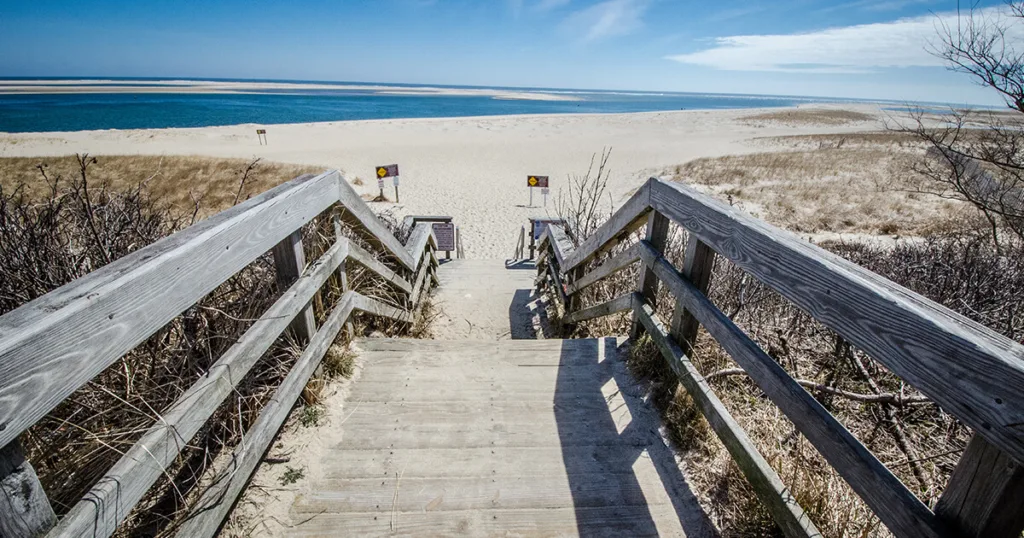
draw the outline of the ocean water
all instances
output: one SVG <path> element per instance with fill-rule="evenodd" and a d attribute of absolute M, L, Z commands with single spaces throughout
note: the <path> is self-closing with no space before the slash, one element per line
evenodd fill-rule
<path fill-rule="evenodd" d="M 450 117 L 497 115 L 568 113 L 616 113 L 698 109 L 781 107 L 829 100 L 818 98 L 709 94 L 636 92 L 597 92 L 533 89 L 540 92 L 571 95 L 579 101 L 506 100 L 488 96 L 386 95 L 370 90 L 290 90 L 286 93 L 263 91 L 223 94 L 167 93 L 0 94 L 0 132 L 42 132 L 111 129 L 198 127 L 252 123 L 273 124 L 374 119 Z M 401 88 L 416 87 L 412 85 L 392 85 Z"/>

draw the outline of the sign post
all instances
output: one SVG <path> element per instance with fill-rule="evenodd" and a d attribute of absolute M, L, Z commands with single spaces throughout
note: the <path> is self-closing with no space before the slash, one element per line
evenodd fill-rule
<path fill-rule="evenodd" d="M 540 187 L 546 191 L 548 187 L 548 176 L 530 175 L 527 180 L 527 183 L 530 190 L 530 200 L 529 207 L 533 207 L 533 189 L 536 187 Z M 546 196 L 547 192 L 542 192 L 545 196 L 545 206 L 546 204 Z"/>
<path fill-rule="evenodd" d="M 257 129 L 256 132 L 261 146 L 266 144 L 266 130 L 264 129 Z"/>
<path fill-rule="evenodd" d="M 380 190 L 380 198 L 384 199 L 384 194 L 383 190 L 384 186 L 384 179 L 392 176 L 394 183 L 396 198 L 396 202 L 398 202 L 399 171 L 397 163 L 392 165 L 376 166 L 376 174 L 378 181 L 378 186 Z"/>

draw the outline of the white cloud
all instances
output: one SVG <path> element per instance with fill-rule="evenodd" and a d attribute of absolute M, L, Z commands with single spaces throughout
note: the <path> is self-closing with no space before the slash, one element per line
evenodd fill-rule
<path fill-rule="evenodd" d="M 929 53 L 929 45 L 937 39 L 937 31 L 943 24 L 955 27 L 956 13 L 947 13 L 901 19 L 889 22 L 831 28 L 807 33 L 774 35 L 746 35 L 719 37 L 714 40 L 715 46 L 697 52 L 667 56 L 668 59 L 683 63 L 735 71 L 767 71 L 813 73 L 861 73 L 874 71 L 879 68 L 895 67 L 944 66 L 942 60 Z M 985 17 L 999 17 L 1003 11 L 999 8 L 989 8 L 975 14 Z"/>
<path fill-rule="evenodd" d="M 643 27 L 643 16 L 647 9 L 649 4 L 648 0 L 607 0 L 570 14 L 563 24 L 563 29 L 568 33 L 578 36 L 579 40 L 586 42 L 631 34 Z"/>

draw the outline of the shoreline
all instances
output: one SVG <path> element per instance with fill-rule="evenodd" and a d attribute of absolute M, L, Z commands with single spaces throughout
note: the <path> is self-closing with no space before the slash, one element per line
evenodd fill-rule
<path fill-rule="evenodd" d="M 726 108 L 698 108 L 679 110 L 665 110 L 630 112 L 589 112 L 519 113 L 464 116 L 405 117 L 317 121 L 313 122 L 255 123 L 250 122 L 190 127 L 162 127 L 119 129 L 90 129 L 55 131 L 0 131 L 0 137 L 9 136 L 60 136 L 93 133 L 118 133 L 203 130 L 247 127 L 248 128 L 323 126 L 345 124 L 407 122 L 418 122 L 492 120 L 503 118 L 532 119 L 557 118 L 604 118 L 694 114 L 747 112 L 752 115 L 763 113 L 807 109 L 850 110 L 870 109 L 873 113 L 881 112 L 888 103 L 870 102 L 851 104 L 823 102 L 808 102 L 793 106 L 765 107 L 748 108 L 744 107 Z"/>
<path fill-rule="evenodd" d="M 199 156 L 297 164 L 340 170 L 359 193 L 371 199 L 379 193 L 373 172 L 376 166 L 397 163 L 401 171 L 401 203 L 373 203 L 376 212 L 390 212 L 399 218 L 413 214 L 450 214 L 462 230 L 467 257 L 479 259 L 504 259 L 512 253 L 519 228 L 530 218 L 556 215 L 558 194 L 573 178 L 586 174 L 593 158 L 610 149 L 607 205 L 617 206 L 648 177 L 665 175 L 691 160 L 772 151 L 754 140 L 767 137 L 861 132 L 880 129 L 884 114 L 878 105 L 809 105 L 778 107 L 613 113 L 534 114 L 429 118 L 379 119 L 283 124 L 267 127 L 268 144 L 261 145 L 255 133 L 256 124 L 203 127 L 0 134 L 0 156 L 42 159 L 72 154 L 108 155 Z M 854 110 L 868 114 L 871 120 L 840 125 L 791 125 L 748 121 L 744 118 L 764 112 L 807 109 Z M 525 178 L 530 174 L 551 176 L 551 192 L 546 205 L 539 192 L 534 194 L 532 207 Z M 391 180 L 383 188 L 388 199 L 395 199 Z"/>

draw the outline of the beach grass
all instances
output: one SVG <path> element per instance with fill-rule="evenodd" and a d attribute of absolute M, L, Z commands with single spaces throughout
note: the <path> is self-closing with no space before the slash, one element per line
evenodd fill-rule
<path fill-rule="evenodd" d="M 120 191 L 144 183 L 149 193 L 176 212 L 191 212 L 199 203 L 199 217 L 209 216 L 234 205 L 236 198 L 240 201 L 306 173 L 321 173 L 326 167 L 278 163 L 260 160 L 232 159 L 195 156 L 127 155 L 99 155 L 88 170 L 90 187 Z M 47 180 L 77 178 L 81 172 L 75 155 L 54 157 L 0 157 L 0 186 L 7 192 L 19 187 L 24 188 L 30 196 L 43 196 L 50 191 Z"/>

